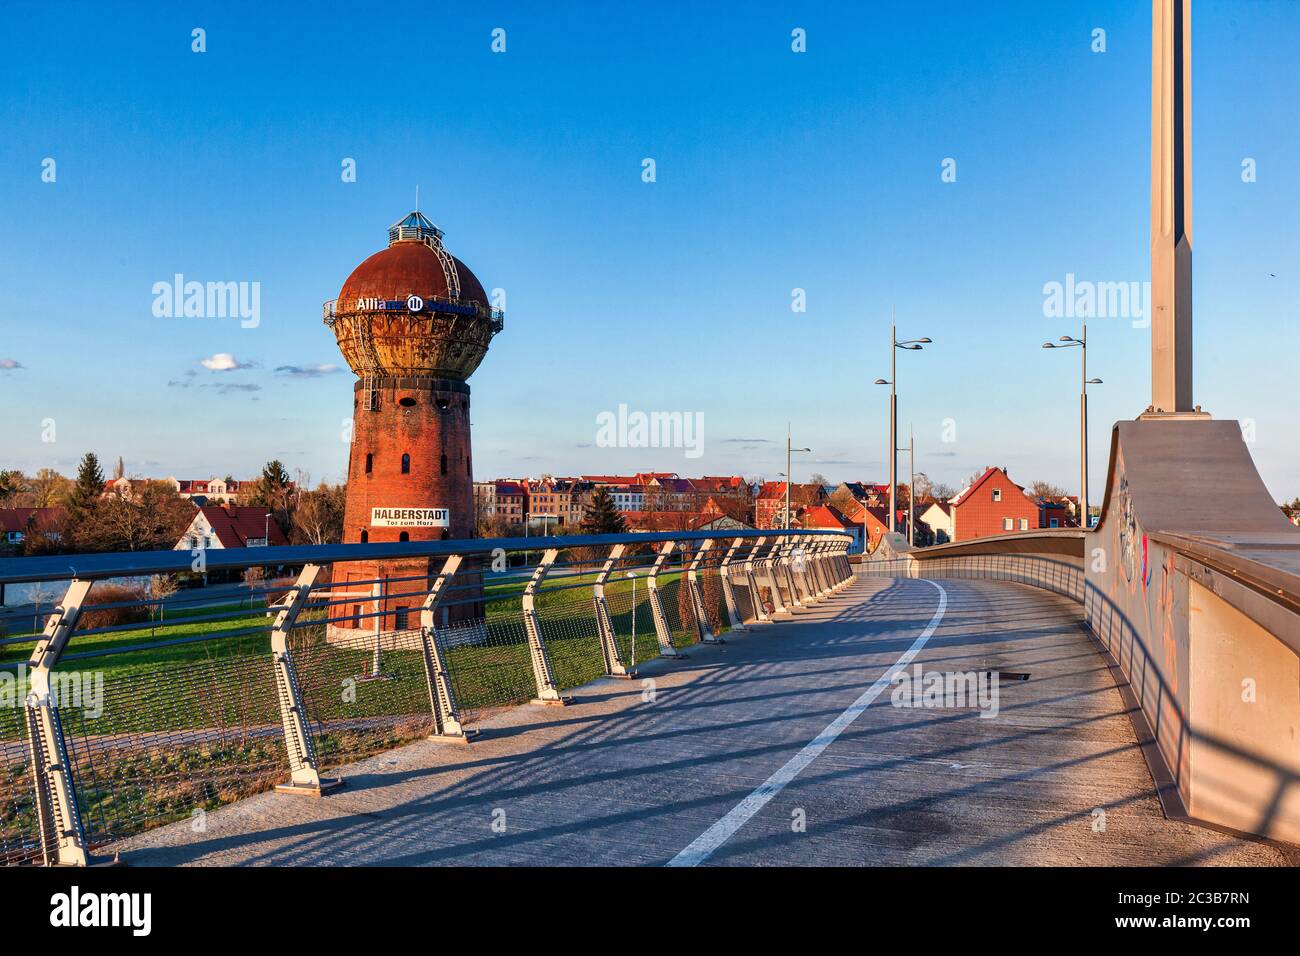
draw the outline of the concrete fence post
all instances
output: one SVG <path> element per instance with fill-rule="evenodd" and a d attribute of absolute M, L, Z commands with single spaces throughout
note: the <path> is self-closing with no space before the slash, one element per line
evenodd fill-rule
<path fill-rule="evenodd" d="M 833 590 L 837 592 L 845 588 L 853 581 L 853 571 L 847 555 L 849 543 L 841 540 L 833 550 L 832 565 L 834 570 L 833 579 L 834 583 Z M 867 558 L 864 553 L 863 560 Z"/>
<path fill-rule="evenodd" d="M 537 696 L 532 703 L 561 706 L 570 702 L 571 698 L 561 697 L 556 686 L 553 670 L 545 644 L 540 620 L 536 608 L 536 593 L 550 568 L 558 557 L 558 549 L 550 548 L 545 551 L 541 560 L 536 567 L 524 592 L 521 603 L 531 662 L 535 679 Z"/>
<path fill-rule="evenodd" d="M 734 556 L 744 539 L 737 536 L 730 544 L 719 567 L 719 572 L 728 618 L 729 627 L 733 630 L 746 630 L 741 620 L 731 577 L 731 567 Z"/>
<path fill-rule="evenodd" d="M 626 667 L 619 650 L 605 595 L 605 587 L 611 574 L 626 551 L 626 544 L 617 544 L 612 546 L 606 560 L 593 585 L 593 603 L 600 639 L 606 676 L 621 678 L 630 678 L 634 675 Z"/>
<path fill-rule="evenodd" d="M 768 552 L 763 561 L 763 565 L 771 594 L 773 609 L 773 615 L 786 612 L 786 606 L 778 584 L 778 563 L 785 538 L 784 536 L 777 536 L 770 547 Z"/>
<path fill-rule="evenodd" d="M 646 586 L 661 657 L 676 658 L 685 657 L 673 647 L 671 629 L 669 628 L 658 586 L 658 576 L 676 543 L 672 541 L 665 541 L 647 577 Z"/>
<path fill-rule="evenodd" d="M 715 539 L 706 539 L 697 548 L 687 571 L 686 582 L 690 592 L 691 604 L 695 618 L 697 635 L 701 643 L 724 643 L 718 635 L 714 634 L 708 618 L 698 577 L 698 570 L 704 557 L 712 548 Z"/>
<path fill-rule="evenodd" d="M 813 603 L 819 602 L 825 597 L 826 589 L 821 572 L 822 559 L 826 546 L 826 541 L 819 539 L 813 539 L 806 545 L 805 580 Z"/>
<path fill-rule="evenodd" d="M 798 608 L 803 606 L 794 578 L 793 572 L 791 567 L 794 551 L 797 546 L 797 536 L 787 535 L 784 539 L 777 564 L 778 572 L 785 581 L 790 596 L 789 607 Z"/>
<path fill-rule="evenodd" d="M 818 598 L 823 599 L 832 593 L 835 580 L 830 566 L 836 541 L 818 543 L 814 548 L 815 552 L 812 566 L 813 576 L 816 585 Z"/>
<path fill-rule="evenodd" d="M 754 610 L 754 621 L 759 622 L 767 622 L 769 618 L 761 600 L 756 562 L 766 540 L 766 536 L 759 536 L 754 541 L 746 557 L 744 569 L 750 591 L 751 603 Z"/>
<path fill-rule="evenodd" d="M 47 619 L 42 636 L 37 643 L 28 664 L 28 692 L 25 705 L 38 824 L 45 865 L 86 866 L 89 862 L 86 836 L 80 813 L 74 779 L 68 756 L 56 699 L 52 692 L 51 673 L 71 638 L 92 583 L 73 579 L 61 602 Z"/>
<path fill-rule="evenodd" d="M 301 795 L 319 796 L 342 785 L 342 780 L 322 778 L 319 773 L 318 760 L 289 645 L 289 633 L 308 601 L 321 569 L 318 565 L 308 564 L 303 569 L 295 583 L 282 599 L 271 632 L 271 647 L 277 699 L 282 721 L 290 769 L 290 781 L 275 786 L 277 792 Z"/>
<path fill-rule="evenodd" d="M 420 635 L 426 680 L 433 720 L 433 730 L 428 739 L 446 742 L 469 743 L 470 736 L 461 723 L 453 688 L 450 681 L 442 635 L 437 626 L 437 617 L 440 605 L 449 590 L 449 585 L 461 567 L 463 559 L 461 555 L 449 555 L 422 603 L 420 614 Z"/>
<path fill-rule="evenodd" d="M 803 536 L 794 536 L 790 553 L 790 573 L 793 584 L 797 586 L 802 606 L 809 606 L 815 603 L 815 590 L 811 585 L 810 564 L 813 559 L 812 552 L 814 545 L 811 538 Z"/>

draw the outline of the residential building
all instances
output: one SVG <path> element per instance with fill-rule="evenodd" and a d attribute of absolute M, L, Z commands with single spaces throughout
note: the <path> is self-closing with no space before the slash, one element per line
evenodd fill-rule
<path fill-rule="evenodd" d="M 198 510 L 194 518 L 175 546 L 173 550 L 224 549 L 247 547 L 286 546 L 288 542 L 282 530 L 265 508 L 215 505 L 202 505 Z"/>
<path fill-rule="evenodd" d="M 954 540 L 953 534 L 952 505 L 948 502 L 934 501 L 918 513 L 917 518 L 929 526 L 934 535 L 934 544 L 941 544 Z"/>
<path fill-rule="evenodd" d="M 483 481 L 481 482 L 474 482 L 473 487 L 476 517 L 480 519 L 491 519 L 496 517 L 496 495 L 497 481 Z"/>
<path fill-rule="evenodd" d="M 712 531 L 724 532 L 742 530 L 753 530 L 751 525 L 727 515 L 713 512 L 669 511 L 628 513 L 623 515 L 629 532 L 679 532 Z"/>
<path fill-rule="evenodd" d="M 630 513 L 636 513 L 644 510 L 644 486 L 635 484 L 608 484 L 604 485 L 614 500 L 616 508 L 620 511 Z M 597 483 L 592 483 L 595 488 Z"/>
<path fill-rule="evenodd" d="M 786 482 L 766 482 L 761 486 L 755 499 L 755 526 L 765 530 L 784 528 L 785 514 Z M 792 483 L 790 487 L 790 514 L 792 527 L 801 509 L 824 503 L 827 497 L 825 489 L 819 484 L 806 484 Z"/>
<path fill-rule="evenodd" d="M 703 502 L 697 500 L 697 495 L 690 481 L 676 477 L 654 476 L 643 484 L 644 501 L 643 508 L 647 511 L 667 511 L 688 512 L 697 510 Z"/>
<path fill-rule="evenodd" d="M 256 481 L 242 481 L 231 478 L 182 479 L 170 476 L 160 479 L 152 479 L 137 477 L 132 478 L 122 477 L 106 480 L 104 484 L 104 494 L 114 493 L 132 499 L 138 484 L 149 481 L 161 481 L 173 487 L 179 495 L 192 501 L 197 505 L 210 504 L 237 504 L 241 494 L 246 494 Z M 291 481 L 289 487 L 294 487 Z"/>
<path fill-rule="evenodd" d="M 850 553 L 861 553 L 864 531 L 862 523 L 853 521 L 833 505 L 823 504 L 806 508 L 801 517 L 800 527 L 807 529 L 824 529 L 848 533 L 852 535 L 853 541 L 850 547 Z"/>
<path fill-rule="evenodd" d="M 1077 498 L 1041 498 L 1038 503 L 1040 511 L 1038 527 L 1043 528 L 1079 528 L 1079 523 Z"/>
<path fill-rule="evenodd" d="M 21 545 L 30 533 L 44 533 L 52 540 L 58 540 L 59 532 L 55 530 L 64 510 L 58 507 L 47 507 L 43 508 L 0 508 L 0 539 L 5 544 L 11 546 Z"/>
<path fill-rule="evenodd" d="M 1037 501 L 1026 495 L 1024 488 L 1010 479 L 1005 468 L 990 467 L 976 480 L 951 500 L 952 541 L 964 541 L 982 537 L 1040 528 L 1041 512 Z"/>
<path fill-rule="evenodd" d="M 495 516 L 509 525 L 518 525 L 523 523 L 528 507 L 528 481 L 498 480 L 495 483 Z"/>

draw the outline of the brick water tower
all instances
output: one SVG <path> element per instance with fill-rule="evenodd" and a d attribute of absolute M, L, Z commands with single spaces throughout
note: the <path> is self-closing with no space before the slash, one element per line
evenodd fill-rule
<path fill-rule="evenodd" d="M 390 227 L 388 247 L 364 260 L 345 281 L 336 301 L 326 303 L 324 321 L 333 331 L 345 359 L 356 376 L 343 535 L 343 543 L 418 541 L 472 537 L 475 529 L 470 428 L 470 389 L 466 380 L 480 364 L 494 335 L 504 327 L 502 314 L 490 308 L 484 289 L 470 270 L 444 248 L 442 231 L 417 210 Z M 408 559 L 350 563 L 336 568 L 335 581 L 362 581 L 437 573 L 442 559 Z M 421 590 L 421 581 L 382 585 L 383 631 L 417 628 L 420 597 L 388 598 L 388 594 Z M 365 600 L 370 585 L 349 594 L 356 602 L 331 614 L 351 618 L 340 627 L 375 631 L 375 599 Z"/>

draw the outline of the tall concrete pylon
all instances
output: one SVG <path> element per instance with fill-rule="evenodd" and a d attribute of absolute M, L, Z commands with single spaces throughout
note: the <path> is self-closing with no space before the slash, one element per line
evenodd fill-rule
<path fill-rule="evenodd" d="M 1169 414 L 1200 411 L 1193 406 L 1192 297 L 1192 155 L 1191 132 L 1191 0 L 1152 0 L 1151 272 L 1152 412 Z"/>

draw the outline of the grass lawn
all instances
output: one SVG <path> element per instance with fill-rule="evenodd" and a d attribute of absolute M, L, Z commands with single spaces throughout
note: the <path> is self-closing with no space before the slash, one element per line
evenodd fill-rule
<path fill-rule="evenodd" d="M 87 827 L 101 843 L 263 790 L 288 773 L 267 632 L 93 656 L 60 665 L 58 674 L 76 674 L 85 699 L 63 702 L 60 710 Z M 423 658 L 417 633 L 402 639 L 399 648 L 381 650 L 378 679 L 372 679 L 373 648 L 365 635 L 347 644 L 326 642 L 323 624 L 294 630 L 290 646 L 322 768 L 332 767 L 428 734 L 432 724 Z M 520 603 L 525 580 L 490 581 L 484 584 L 486 618 L 476 624 L 447 629 L 446 664 L 461 712 L 472 723 L 474 712 L 526 702 L 537 694 Z M 538 595 L 537 609 L 557 688 L 582 685 L 605 673 L 590 587 L 555 587 L 594 582 L 595 572 L 555 577 Z M 231 606 L 168 610 L 165 621 L 125 633 L 75 635 L 66 653 L 73 655 L 271 626 L 265 609 Z M 0 850 L 29 843 L 35 826 L 20 720 L 0 720 Z M 614 577 L 605 587 L 609 614 L 625 664 L 655 657 L 660 653 L 643 576 L 636 580 L 636 608 L 632 603 L 632 580 Z M 660 575 L 660 596 L 675 647 L 697 639 L 688 614 L 681 614 L 682 571 Z M 14 675 L 13 664 L 28 660 L 31 644 L 0 646 L 0 674 Z M 226 611 L 233 616 L 216 622 L 202 618 Z M 15 700 L 20 702 L 27 689 L 18 685 Z M 305 616 L 323 619 L 323 610 Z"/>

